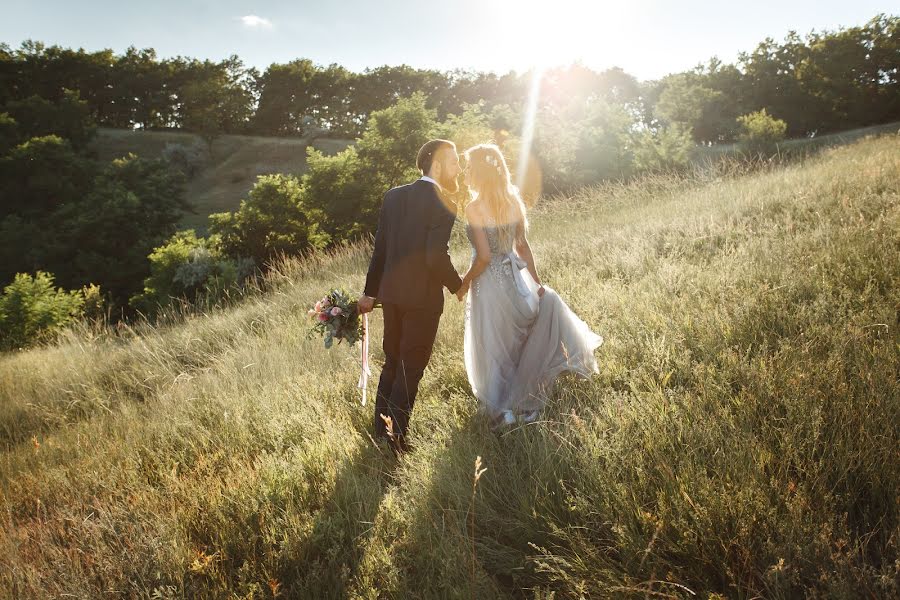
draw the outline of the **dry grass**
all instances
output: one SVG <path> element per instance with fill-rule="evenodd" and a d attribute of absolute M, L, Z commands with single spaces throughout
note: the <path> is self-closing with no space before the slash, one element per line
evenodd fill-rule
<path fill-rule="evenodd" d="M 541 205 L 533 214 L 531 234 L 540 272 L 606 341 L 599 353 L 602 374 L 590 382 L 568 380 L 551 400 L 543 420 L 496 436 L 476 417 L 462 362 L 462 306 L 449 302 L 412 421 L 414 452 L 400 460 L 370 440 L 371 408 L 359 406 L 356 354 L 343 346 L 325 353 L 319 341 L 306 339 L 305 309 L 331 284 L 360 289 L 368 250 L 350 246 L 333 255 L 287 262 L 253 293 L 226 308 L 172 316 L 164 327 L 142 326 L 121 335 L 75 331 L 57 345 L 0 357 L 0 489 L 4 511 L 0 539 L 0 593 L 11 598 L 81 597 L 540 598 L 696 598 L 897 597 L 900 574 L 900 455 L 900 139 L 890 136 L 856 143 L 790 166 L 742 176 L 649 179 L 626 186 L 607 186 Z M 461 268 L 470 252 L 456 231 L 453 258 Z M 476 456 L 490 469 L 472 480 Z"/>

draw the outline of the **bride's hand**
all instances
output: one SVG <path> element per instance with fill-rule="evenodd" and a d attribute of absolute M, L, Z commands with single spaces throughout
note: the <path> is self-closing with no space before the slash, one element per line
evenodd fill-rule
<path fill-rule="evenodd" d="M 464 299 L 466 294 L 469 288 L 469 283 L 463 283 L 459 288 L 456 293 L 457 298 L 460 302 Z"/>

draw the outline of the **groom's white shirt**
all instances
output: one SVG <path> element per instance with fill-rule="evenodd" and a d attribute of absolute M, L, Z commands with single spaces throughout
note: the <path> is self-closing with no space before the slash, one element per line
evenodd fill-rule
<path fill-rule="evenodd" d="M 434 179 L 427 176 L 423 176 L 419 179 L 425 181 L 432 183 L 437 186 L 439 190 L 443 191 L 441 185 L 435 180 Z"/>

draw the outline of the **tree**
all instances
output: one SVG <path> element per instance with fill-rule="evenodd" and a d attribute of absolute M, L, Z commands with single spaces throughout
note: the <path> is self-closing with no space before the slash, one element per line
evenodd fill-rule
<path fill-rule="evenodd" d="M 258 107 L 254 116 L 252 126 L 254 132 L 271 135 L 302 135 L 302 117 L 309 112 L 314 102 L 310 94 L 317 69 L 313 62 L 307 59 L 293 61 L 284 65 L 272 64 L 259 79 L 260 94 Z"/>
<path fill-rule="evenodd" d="M 132 294 L 141 289 L 142 282 L 149 274 L 148 255 L 174 233 L 176 225 L 184 211 L 191 207 L 183 198 L 183 178 L 160 160 L 149 160 L 129 155 L 111 162 L 94 180 L 92 188 L 82 201 L 62 207 L 53 216 L 61 244 L 68 252 L 65 263 L 57 266 L 60 271 L 65 270 L 70 287 L 90 280 L 98 283 L 109 292 L 117 303 L 125 303 Z"/>
<path fill-rule="evenodd" d="M 79 150 L 83 149 L 95 134 L 96 126 L 87 102 L 81 100 L 77 91 L 64 90 L 60 100 L 54 103 L 35 95 L 22 100 L 9 101 L 3 109 L 17 124 L 16 130 L 21 141 L 36 137 L 55 135 L 67 139 L 74 149 Z"/>
<path fill-rule="evenodd" d="M 184 129 L 197 133 L 206 142 L 207 148 L 211 153 L 214 141 L 223 133 L 224 126 L 218 99 L 222 86 L 213 78 L 208 78 L 186 84 L 181 91 L 181 97 L 183 102 L 182 113 L 182 125 Z"/>
<path fill-rule="evenodd" d="M 707 112 L 721 97 L 722 93 L 712 89 L 703 83 L 703 78 L 694 74 L 683 73 L 664 78 L 662 90 L 654 110 L 655 116 L 666 124 L 673 125 L 680 125 L 682 130 L 686 129 L 693 130 L 698 128 Z M 698 137 L 696 141 L 712 141 Z"/>
<path fill-rule="evenodd" d="M 612 179 L 628 176 L 632 169 L 631 160 L 626 141 L 634 126 L 634 119 L 622 105 L 608 103 L 599 98 L 590 103 L 583 119 L 578 124 L 578 139 L 574 154 L 571 158 L 571 171 L 575 179 L 570 184 L 590 183 L 603 179 Z"/>
<path fill-rule="evenodd" d="M 89 190 L 94 173 L 91 168 L 92 164 L 74 151 L 70 143 L 55 134 L 31 139 L 18 145 L 0 160 L 0 219 L 12 214 L 31 219 L 44 219 L 49 214 L 64 205 L 76 202 Z"/>
<path fill-rule="evenodd" d="M 255 79 L 254 70 L 245 68 L 237 56 L 231 56 L 228 60 L 218 63 L 194 61 L 188 64 L 182 65 L 184 81 L 179 88 L 179 97 L 181 101 L 181 124 L 184 129 L 198 133 L 204 138 L 210 150 L 215 139 L 223 133 L 237 133 L 245 130 L 250 120 L 252 113 L 253 94 L 250 85 Z"/>

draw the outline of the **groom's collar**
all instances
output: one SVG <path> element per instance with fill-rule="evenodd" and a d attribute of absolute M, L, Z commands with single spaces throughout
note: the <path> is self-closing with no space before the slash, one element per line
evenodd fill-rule
<path fill-rule="evenodd" d="M 425 181 L 432 183 L 437 186 L 438 190 L 443 191 L 442 187 L 437 181 L 430 177 L 423 175 L 420 179 L 420 180 Z"/>

